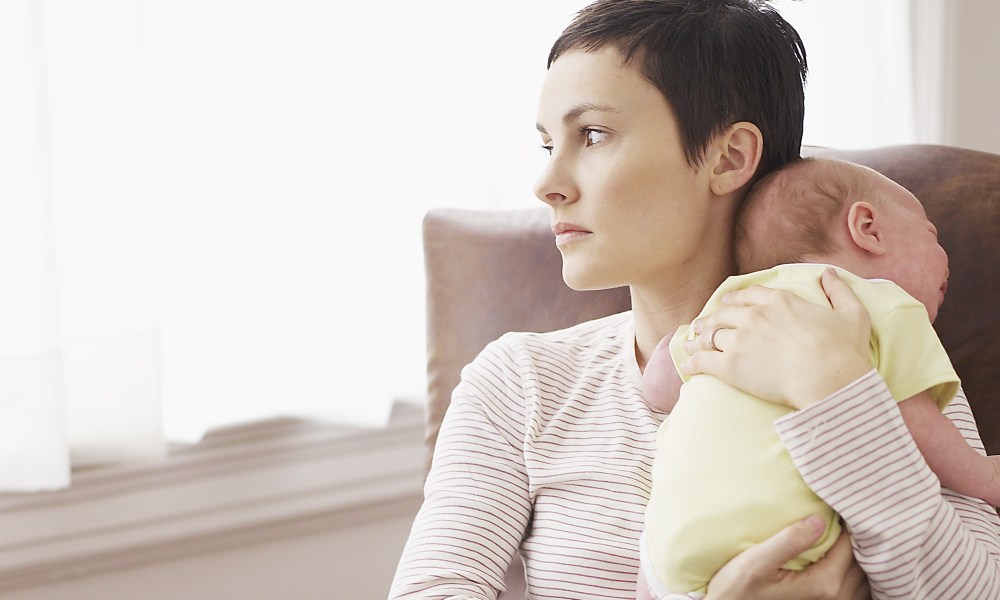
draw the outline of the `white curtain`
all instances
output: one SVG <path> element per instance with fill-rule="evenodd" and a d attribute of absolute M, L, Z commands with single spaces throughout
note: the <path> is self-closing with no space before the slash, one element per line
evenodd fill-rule
<path fill-rule="evenodd" d="M 424 292 L 420 221 L 435 206 L 502 208 L 535 206 L 531 185 L 544 160 L 533 124 L 548 47 L 584 0 L 338 3 L 321 0 L 4 0 L 0 13 L 0 344 L 0 490 L 52 489 L 69 484 L 70 465 L 159 459 L 167 440 L 195 441 L 210 428 L 277 416 L 295 416 L 366 425 L 383 424 L 394 399 L 422 397 L 425 386 Z M 905 11 L 905 2 L 812 2 L 787 8 L 805 39 L 812 66 L 806 143 L 852 147 L 902 141 L 913 135 L 905 20 L 885 6 Z"/>
<path fill-rule="evenodd" d="M 916 114 L 914 96 L 914 62 L 912 58 L 911 0 L 775 0 L 773 4 L 800 34 L 805 44 L 809 68 L 806 92 L 804 144 L 841 148 L 866 148 L 889 144 L 912 143 L 918 141 L 918 119 L 928 117 Z"/>
<path fill-rule="evenodd" d="M 369 425 L 384 423 L 394 398 L 422 398 L 425 389 L 424 282 L 420 219 L 433 206 L 502 207 L 536 205 L 531 190 L 535 149 L 534 104 L 549 42 L 583 2 L 470 3 L 459 0 L 344 4 L 318 0 L 207 1 L 148 0 L 156 113 L 164 116 L 154 124 L 154 146 L 171 174 L 158 179 L 156 190 L 163 300 L 164 412 L 170 438 L 195 439 L 208 428 L 283 414 Z"/>
<path fill-rule="evenodd" d="M 195 441 L 209 428 L 286 415 L 372 425 L 384 422 L 394 398 L 423 396 L 424 382 L 424 300 L 420 221 L 430 206 L 505 207 L 534 205 L 530 186 L 535 170 L 534 102 L 548 44 L 582 2 L 513 2 L 494 7 L 459 1 L 350 5 L 317 0 L 248 1 L 196 0 L 8 0 L 0 4 L 0 169 L 0 298 L 0 490 L 43 490 L 68 486 L 71 465 L 161 459 L 166 440 Z"/>
<path fill-rule="evenodd" d="M 67 485 L 69 474 L 68 456 L 64 451 L 67 436 L 62 415 L 63 400 L 60 379 L 61 367 L 56 348 L 51 209 L 45 189 L 46 172 L 44 139 L 45 115 L 40 108 L 44 82 L 38 77 L 43 52 L 38 25 L 41 18 L 27 3 L 0 4 L 0 80 L 9 81 L 0 112 L 0 174 L 0 198 L 0 275 L 4 284 L 0 314 L 0 410 L 0 477 L 9 489 L 35 489 Z M 42 457 L 28 464 L 24 456 Z"/>
<path fill-rule="evenodd" d="M 164 455 L 160 405 L 160 353 L 154 217 L 149 154 L 149 104 L 140 5 L 127 2 L 103 2 L 114 18 L 114 25 L 91 29 L 92 16 L 82 3 L 11 0 L 0 4 L 0 72 L 3 81 L 0 146 L 4 175 L 0 180 L 0 233 L 3 297 L 0 367 L 0 488 L 12 490 L 52 489 L 68 484 L 70 447 L 75 465 L 124 460 L 154 460 Z"/>

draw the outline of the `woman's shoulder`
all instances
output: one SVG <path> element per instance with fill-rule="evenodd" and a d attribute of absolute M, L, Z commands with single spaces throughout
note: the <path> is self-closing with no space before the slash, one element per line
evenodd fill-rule
<path fill-rule="evenodd" d="M 634 328 L 631 310 L 580 323 L 563 329 L 545 332 L 516 331 L 507 333 L 487 345 L 463 371 L 487 370 L 495 373 L 504 372 L 509 376 L 516 372 L 523 375 L 543 369 L 557 369 L 568 377 L 572 377 L 571 373 L 589 371 L 598 366 L 604 365 L 610 368 L 622 362 L 623 350 L 634 348 Z"/>
<path fill-rule="evenodd" d="M 499 339 L 511 342 L 529 340 L 534 343 L 549 344 L 560 344 L 599 343 L 605 340 L 615 340 L 624 335 L 631 335 L 633 327 L 632 311 L 629 310 L 576 324 L 566 328 L 544 332 L 531 332 L 523 331 L 506 333 Z"/>
<path fill-rule="evenodd" d="M 545 332 L 509 332 L 500 337 L 494 344 L 511 348 L 516 348 L 529 353 L 544 351 L 561 353 L 590 349 L 621 347 L 634 340 L 634 324 L 631 310 L 583 322 L 563 329 Z"/>
<path fill-rule="evenodd" d="M 602 388 L 609 385 L 630 387 L 639 377 L 634 355 L 634 326 L 631 310 L 584 322 L 564 329 L 547 332 L 511 332 L 490 343 L 468 367 L 470 376 L 474 371 L 485 372 L 495 380 L 502 373 L 509 386 L 516 380 L 524 387 L 523 392 L 547 397 L 566 386 L 573 387 L 575 383 L 586 381 L 590 385 Z"/>

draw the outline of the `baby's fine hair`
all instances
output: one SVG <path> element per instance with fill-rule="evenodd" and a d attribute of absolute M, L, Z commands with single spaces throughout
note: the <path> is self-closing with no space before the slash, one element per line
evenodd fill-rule
<path fill-rule="evenodd" d="M 750 190 L 738 211 L 734 233 L 734 249 L 739 274 L 766 269 L 781 264 L 811 261 L 810 257 L 836 251 L 833 229 L 850 202 L 861 199 L 876 204 L 879 198 L 873 191 L 873 172 L 865 167 L 841 160 L 817 158 L 803 158 L 791 163 L 759 180 Z"/>
<path fill-rule="evenodd" d="M 763 154 L 755 176 L 763 175 L 800 156 L 804 110 L 804 83 L 807 71 L 805 48 L 797 32 L 774 8 L 759 0 L 598 0 L 581 10 L 552 46 L 548 59 L 548 66 L 569 50 L 595 51 L 609 45 L 621 52 L 624 65 L 636 61 L 639 71 L 667 100 L 680 130 L 685 155 L 690 166 L 701 165 L 709 142 L 736 122 L 747 121 L 759 127 L 765 141 Z"/>

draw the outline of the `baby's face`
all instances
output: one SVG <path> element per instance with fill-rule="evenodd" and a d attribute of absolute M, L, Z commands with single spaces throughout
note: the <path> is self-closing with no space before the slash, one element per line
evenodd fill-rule
<path fill-rule="evenodd" d="M 947 252 L 939 245 L 936 227 L 929 221 L 922 205 L 909 191 L 890 180 L 886 179 L 879 184 L 887 206 L 891 207 L 885 232 L 887 253 L 884 257 L 883 266 L 887 272 L 879 273 L 881 277 L 892 280 L 925 305 L 932 323 L 936 317 L 945 295 L 949 273 Z"/>

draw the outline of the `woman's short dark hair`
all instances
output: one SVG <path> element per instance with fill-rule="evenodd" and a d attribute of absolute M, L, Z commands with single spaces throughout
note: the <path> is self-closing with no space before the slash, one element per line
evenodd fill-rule
<path fill-rule="evenodd" d="M 772 7 L 762 1 L 744 0 L 598 0 L 581 10 L 552 46 L 548 59 L 548 67 L 562 54 L 571 49 L 596 50 L 606 46 L 617 47 L 626 63 L 637 60 L 641 74 L 660 90 L 674 111 L 689 164 L 701 164 L 709 142 L 735 122 L 746 121 L 755 124 L 762 131 L 764 146 L 758 177 L 800 156 L 804 110 L 804 83 L 807 71 L 805 48 L 796 30 Z"/>

